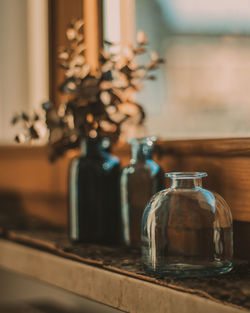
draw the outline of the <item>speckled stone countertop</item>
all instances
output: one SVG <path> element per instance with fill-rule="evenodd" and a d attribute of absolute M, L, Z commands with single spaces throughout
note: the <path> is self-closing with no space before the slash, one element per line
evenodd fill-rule
<path fill-rule="evenodd" d="M 235 260 L 234 265 L 234 269 L 229 273 L 216 277 L 175 279 L 171 277 L 162 277 L 149 275 L 142 269 L 141 264 L 140 251 L 137 249 L 130 249 L 122 247 L 112 246 L 104 246 L 89 244 L 73 244 L 69 242 L 66 231 L 47 229 L 36 229 L 27 230 L 10 230 L 3 232 L 2 236 L 12 241 L 41 249 L 60 256 L 95 266 L 142 280 L 181 291 L 201 296 L 211 300 L 215 300 L 234 305 L 250 310 L 250 262 L 245 261 Z"/>
<path fill-rule="evenodd" d="M 238 260 L 234 260 L 234 269 L 229 273 L 216 277 L 175 279 L 170 277 L 160 277 L 150 275 L 142 269 L 141 264 L 140 251 L 137 249 L 130 249 L 119 246 L 104 246 L 89 244 L 73 244 L 68 240 L 67 229 L 59 229 L 37 220 L 29 217 L 17 216 L 13 220 L 6 216 L 0 215 L 0 234 L 2 238 L 7 239 L 11 241 L 20 243 L 70 259 L 121 274 L 184 292 L 197 295 L 208 299 L 230 304 L 242 308 L 250 310 L 250 262 Z"/>

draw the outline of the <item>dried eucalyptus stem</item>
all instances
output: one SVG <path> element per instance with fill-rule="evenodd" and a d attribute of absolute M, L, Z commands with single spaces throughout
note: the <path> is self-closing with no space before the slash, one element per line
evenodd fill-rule
<path fill-rule="evenodd" d="M 78 147 L 81 137 L 88 137 L 92 138 L 101 137 L 108 137 L 113 141 L 118 140 L 121 130 L 121 125 L 130 119 L 138 124 L 142 124 L 145 117 L 143 107 L 135 101 L 135 94 L 143 88 L 142 80 L 154 80 L 155 76 L 150 73 L 158 68 L 159 64 L 165 62 L 155 52 L 151 52 L 151 57 L 148 63 L 141 65 L 137 63 L 136 57 L 147 52 L 146 50 L 147 38 L 144 32 L 140 31 L 137 34 L 137 42 L 135 47 L 129 46 L 124 47 L 105 41 L 105 47 L 100 53 L 100 69 L 94 74 L 90 73 L 90 68 L 84 56 L 85 48 L 83 30 L 84 24 L 82 20 L 78 20 L 69 26 L 66 32 L 67 41 L 67 45 L 59 54 L 60 65 L 64 70 L 64 80 L 60 88 L 60 93 L 71 95 L 68 100 L 58 106 L 50 102 L 43 103 L 43 108 L 46 114 L 46 126 L 49 132 L 49 144 L 51 148 L 51 159 L 54 159 L 69 149 Z M 39 116 L 36 114 L 30 118 L 25 112 L 14 116 L 12 124 L 22 121 L 26 132 L 17 136 L 15 141 L 20 142 L 31 141 L 40 138 L 41 134 L 37 125 L 41 122 Z"/>

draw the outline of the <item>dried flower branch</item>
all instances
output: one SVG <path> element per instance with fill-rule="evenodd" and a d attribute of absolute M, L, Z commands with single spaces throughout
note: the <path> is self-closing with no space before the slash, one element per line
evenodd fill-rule
<path fill-rule="evenodd" d="M 60 87 L 61 93 L 72 94 L 70 100 L 57 106 L 50 102 L 43 103 L 43 108 L 46 113 L 46 125 L 49 131 L 49 144 L 52 149 L 51 158 L 53 159 L 62 154 L 68 149 L 78 147 L 81 137 L 89 137 L 93 138 L 101 136 L 111 138 L 114 142 L 119 138 L 121 125 L 131 117 L 139 123 L 143 123 L 145 116 L 142 106 L 135 102 L 135 95 L 142 87 L 142 80 L 152 80 L 156 77 L 149 72 L 159 67 L 158 66 L 165 61 L 158 56 L 156 52 L 152 52 L 150 60 L 146 65 L 139 65 L 135 57 L 146 52 L 146 48 L 147 38 L 144 32 L 140 31 L 137 34 L 137 42 L 135 47 L 126 46 L 122 47 L 109 42 L 105 41 L 105 47 L 100 53 L 100 69 L 94 74 L 90 73 L 90 68 L 86 61 L 84 54 L 85 49 L 83 31 L 83 21 L 79 20 L 70 25 L 66 32 L 68 44 L 59 54 L 60 66 L 65 70 L 65 78 L 63 83 Z M 40 118 L 36 114 L 31 118 L 23 113 L 14 117 L 13 124 L 22 121 L 26 130 L 26 135 L 21 134 L 15 138 L 19 142 L 40 138 L 40 133 L 36 125 Z"/>

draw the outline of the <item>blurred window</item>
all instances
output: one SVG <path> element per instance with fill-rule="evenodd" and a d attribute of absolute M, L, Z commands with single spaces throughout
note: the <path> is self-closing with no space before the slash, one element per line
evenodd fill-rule
<path fill-rule="evenodd" d="M 34 110 L 39 111 L 41 102 L 47 100 L 49 95 L 48 80 L 48 4 L 47 0 L 0 0 L 0 34 L 1 38 L 0 59 L 0 144 L 9 144 L 14 143 L 14 137 L 19 128 L 13 128 L 10 123 L 11 119 L 15 113 L 23 111 L 30 111 Z"/>
<path fill-rule="evenodd" d="M 170 139 L 182 138 L 249 137 L 250 133 L 250 123 L 248 119 L 250 115 L 250 90 L 249 86 L 250 76 L 250 8 L 249 0 L 209 0 L 120 0 L 120 12 L 111 4 L 113 0 L 106 0 L 109 4 L 109 10 L 114 14 L 105 15 L 105 22 L 104 26 L 109 25 L 109 29 L 117 29 L 119 25 L 121 42 L 128 38 L 133 41 L 137 30 L 145 30 L 149 42 L 148 49 L 153 50 L 166 59 L 166 64 L 156 73 L 157 81 L 145 82 L 145 88 L 138 96 L 138 102 L 145 106 L 147 113 L 147 130 L 151 134 Z M 143 56 L 140 61 L 145 61 L 147 57 Z M 105 34 L 112 37 L 113 32 Z M 117 15 L 121 17 L 117 22 Z M 135 25 L 132 32 L 131 25 Z"/>

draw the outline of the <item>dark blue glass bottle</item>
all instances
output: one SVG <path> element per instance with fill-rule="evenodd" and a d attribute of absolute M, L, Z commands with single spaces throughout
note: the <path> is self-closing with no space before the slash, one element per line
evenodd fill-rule
<path fill-rule="evenodd" d="M 123 242 L 128 246 L 140 247 L 141 243 L 141 220 L 144 209 L 147 203 L 154 194 L 164 188 L 165 184 L 164 174 L 160 166 L 152 160 L 153 145 L 156 137 L 146 137 L 148 138 L 136 139 L 130 139 L 129 141 L 131 145 L 132 157 L 129 165 L 122 170 L 120 183 L 121 187 L 121 209 L 122 231 Z"/>
<path fill-rule="evenodd" d="M 119 206 L 120 202 L 119 197 L 119 178 L 120 166 L 118 158 L 110 154 L 109 149 L 109 140 L 106 138 L 99 138 L 95 139 L 87 138 L 82 140 L 80 157 L 73 159 L 70 166 L 69 175 L 69 232 L 71 240 L 77 242 L 106 243 L 114 243 L 118 241 L 119 237 Z"/>

